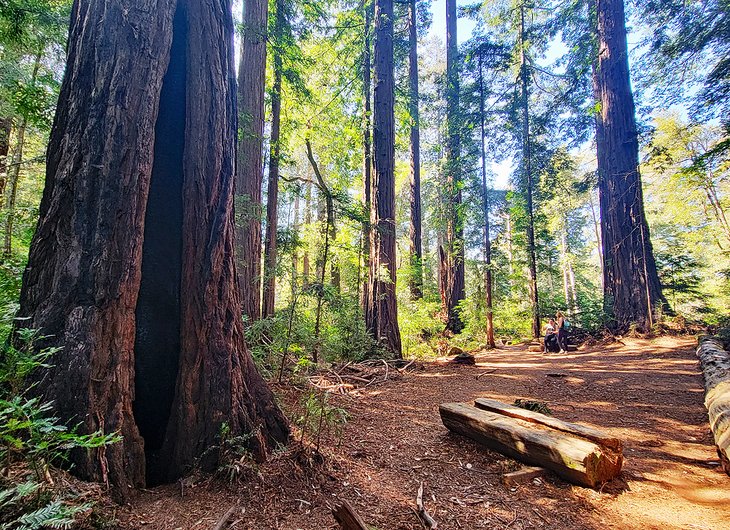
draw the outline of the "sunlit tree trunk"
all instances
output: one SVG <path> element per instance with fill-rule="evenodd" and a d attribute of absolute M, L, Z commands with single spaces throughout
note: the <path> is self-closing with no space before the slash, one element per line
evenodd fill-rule
<path fill-rule="evenodd" d="M 638 142 L 633 95 L 630 84 L 627 43 L 623 0 L 596 0 L 597 12 L 598 57 L 594 67 L 594 89 L 598 106 L 596 138 L 604 268 L 604 308 L 617 330 L 625 330 L 634 324 L 645 331 L 654 324 L 656 308 L 664 303 L 643 206 L 643 195 L 638 163 Z"/>
<path fill-rule="evenodd" d="M 459 333 L 463 328 L 463 322 L 459 314 L 458 305 L 465 297 L 465 274 L 463 228 L 463 215 L 461 209 L 462 194 L 461 189 L 460 144 L 459 70 L 459 57 L 458 52 L 456 0 L 446 0 L 447 50 L 446 92 L 447 112 L 446 170 L 447 204 L 448 208 L 447 219 L 447 253 L 448 271 L 446 295 L 447 317 L 446 329 L 454 333 Z"/>
<path fill-rule="evenodd" d="M 261 225 L 262 203 L 261 190 L 263 175 L 263 145 L 267 23 L 268 5 L 266 0 L 245 0 L 243 8 L 243 29 L 242 48 L 238 79 L 239 135 L 236 181 L 236 249 L 238 278 L 241 295 L 243 312 L 251 321 L 258 320 L 261 312 Z"/>
<path fill-rule="evenodd" d="M 48 148 L 46 182 L 21 293 L 19 316 L 23 325 L 40 331 L 37 348 L 56 347 L 47 370 L 38 376 L 31 391 L 54 403 L 55 413 L 85 434 L 98 430 L 122 435 L 122 442 L 100 449 L 72 453 L 73 471 L 86 479 L 111 483 L 122 497 L 133 488 L 179 478 L 217 441 L 224 422 L 233 436 L 245 436 L 250 453 L 259 460 L 288 437 L 288 426 L 245 346 L 234 258 L 233 186 L 236 132 L 235 78 L 233 64 L 233 24 L 229 0 L 204 3 L 166 0 L 75 1 L 72 12 L 67 66 Z M 200 461 L 204 467 L 217 465 L 215 450 Z"/>
<path fill-rule="evenodd" d="M 478 59 L 479 104 L 480 114 L 480 150 L 483 204 L 484 228 L 484 249 L 485 271 L 485 295 L 486 329 L 487 346 L 493 349 L 496 345 L 494 336 L 493 313 L 493 288 L 490 229 L 490 205 L 489 196 L 490 192 L 487 181 L 485 135 L 485 91 L 484 86 L 482 56 L 480 51 Z"/>
<path fill-rule="evenodd" d="M 374 162 L 372 203 L 371 212 L 371 236 L 369 282 L 369 300 L 366 321 L 367 328 L 378 343 L 397 357 L 401 357 L 401 341 L 397 318 L 396 283 L 395 172 L 394 62 L 393 57 L 393 0 L 375 0 L 375 41 L 374 46 L 375 72 L 373 146 Z"/>

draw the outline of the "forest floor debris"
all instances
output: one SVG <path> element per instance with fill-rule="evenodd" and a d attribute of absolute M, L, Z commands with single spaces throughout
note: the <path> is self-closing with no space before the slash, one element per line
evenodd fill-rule
<path fill-rule="evenodd" d="M 709 529 L 730 528 L 730 481 L 719 466 L 703 403 L 703 389 L 692 338 L 664 337 L 653 340 L 623 338 L 624 344 L 597 345 L 565 354 L 549 355 L 527 352 L 524 344 L 476 354 L 476 366 L 453 366 L 447 358 L 431 363 L 415 363 L 406 370 L 389 367 L 387 382 L 382 362 L 376 373 L 350 372 L 373 384 L 351 381 L 357 392 L 330 392 L 331 403 L 348 411 L 350 418 L 341 439 L 329 434 L 322 445 L 323 459 L 301 458 L 303 448 L 295 446 L 260 466 L 252 479 L 233 486 L 205 479 L 187 478 L 182 499 L 178 483 L 144 492 L 134 505 L 120 509 L 117 515 L 122 528 L 210 530 L 233 504 L 246 509 L 227 527 L 231 529 L 337 529 L 331 509 L 346 499 L 369 526 L 382 530 L 423 528 L 416 503 L 419 487 L 423 483 L 422 501 L 440 529 L 591 529 L 620 528 L 650 530 L 681 528 Z M 597 427 L 624 441 L 625 465 L 621 476 L 597 491 L 570 485 L 550 473 L 523 484 L 504 485 L 502 475 L 519 470 L 522 465 L 449 432 L 441 425 L 437 406 L 444 401 L 472 401 L 477 398 L 491 398 L 511 403 L 520 398 L 547 402 L 557 418 Z M 300 414 L 301 392 L 283 385 L 278 390 L 291 418 Z M 340 385 L 333 374 L 320 376 Z M 550 377 L 550 373 L 565 373 L 567 377 Z"/>

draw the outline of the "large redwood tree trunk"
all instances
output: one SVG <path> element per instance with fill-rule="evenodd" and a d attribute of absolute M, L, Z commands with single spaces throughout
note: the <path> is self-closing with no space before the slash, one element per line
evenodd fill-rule
<path fill-rule="evenodd" d="M 228 0 L 199 3 L 156 0 L 76 1 L 72 9 L 68 62 L 48 150 L 46 185 L 21 292 L 20 325 L 41 330 L 39 347 L 58 346 L 49 369 L 42 372 L 34 390 L 53 402 L 59 415 L 85 432 L 97 430 L 122 433 L 123 441 L 99 451 L 74 453 L 74 471 L 84 478 L 110 482 L 122 496 L 145 484 L 172 480 L 184 473 L 205 450 L 215 443 L 223 422 L 235 433 L 251 433 L 250 449 L 257 458 L 265 458 L 268 448 L 289 438 L 287 424 L 245 348 L 233 253 L 233 179 L 236 125 L 231 8 Z"/>
<path fill-rule="evenodd" d="M 373 188 L 371 214 L 371 237 L 369 279 L 369 300 L 366 317 L 366 326 L 378 343 L 397 357 L 401 357 L 401 341 L 397 317 L 396 280 L 395 179 L 394 170 L 395 152 L 394 83 L 393 40 L 393 0 L 375 0 L 375 43 L 374 48 L 375 74 L 373 141 L 374 157 Z"/>
<path fill-rule="evenodd" d="M 238 278 L 243 312 L 253 322 L 261 316 L 261 230 L 263 163 L 264 103 L 268 4 L 266 0 L 245 0 L 243 10 L 243 31 L 242 50 L 238 78 L 239 138 L 236 177 L 236 245 Z"/>
<path fill-rule="evenodd" d="M 599 107 L 596 135 L 601 221 L 601 236 L 604 264 L 604 308 L 618 330 L 625 331 L 633 324 L 646 331 L 652 326 L 657 306 L 664 303 L 644 211 L 642 187 L 638 164 L 638 143 L 634 102 L 630 82 L 624 8 L 623 0 L 597 0 L 598 58 L 594 68 L 594 88 Z"/>
<path fill-rule="evenodd" d="M 447 320 L 446 330 L 459 334 L 464 325 L 459 313 L 458 305 L 465 297 L 465 271 L 464 254 L 462 202 L 460 156 L 461 140 L 460 136 L 459 81 L 459 60 L 457 38 L 457 21 L 456 0 L 446 0 L 447 50 L 446 96 L 447 110 L 446 178 L 447 222 L 447 281 L 446 298 Z"/>

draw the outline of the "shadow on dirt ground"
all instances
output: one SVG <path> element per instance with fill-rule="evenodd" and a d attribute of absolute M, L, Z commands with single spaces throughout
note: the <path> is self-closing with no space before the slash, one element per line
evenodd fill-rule
<path fill-rule="evenodd" d="M 336 529 L 329 510 L 340 499 L 347 499 L 370 526 L 380 529 L 421 529 L 414 511 L 417 490 L 423 482 L 425 507 L 442 529 L 510 528 L 589 529 L 618 528 L 639 529 L 730 529 L 730 478 L 720 471 L 703 404 L 703 391 L 692 339 L 665 337 L 651 341 L 635 339 L 561 355 L 545 355 L 514 347 L 479 353 L 474 366 L 456 366 L 445 362 L 425 363 L 416 371 L 394 375 L 387 381 L 353 394 L 333 395 L 330 402 L 348 411 L 350 418 L 341 439 L 327 437 L 322 466 L 303 466 L 288 453 L 280 454 L 241 485 L 228 487 L 189 479 L 182 484 L 153 489 L 119 514 L 123 528 L 209 529 L 230 506 L 239 506 L 229 528 Z M 621 477 L 596 491 L 571 485 L 550 474 L 522 486 L 505 487 L 501 482 L 502 473 L 520 468 L 519 464 L 446 430 L 439 420 L 438 405 L 443 402 L 458 401 L 471 402 L 481 396 L 512 403 L 518 397 L 547 402 L 556 417 L 598 427 L 624 440 L 625 463 Z M 295 409 L 300 395 L 289 387 L 281 390 L 291 411 Z"/>

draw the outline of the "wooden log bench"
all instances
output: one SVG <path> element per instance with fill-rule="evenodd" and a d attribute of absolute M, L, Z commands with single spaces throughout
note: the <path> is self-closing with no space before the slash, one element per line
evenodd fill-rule
<path fill-rule="evenodd" d="M 452 431 L 470 438 L 495 451 L 530 465 L 538 466 L 551 470 L 559 476 L 575 484 L 595 488 L 616 477 L 620 472 L 623 461 L 621 441 L 590 427 L 570 423 L 493 400 L 478 399 L 475 406 L 463 403 L 447 403 L 440 406 L 440 415 L 445 426 Z"/>
<path fill-rule="evenodd" d="M 726 473 L 730 475 L 730 462 L 729 458 L 730 448 L 730 352 L 726 351 L 722 343 L 714 337 L 702 336 L 699 341 L 699 345 L 696 353 L 699 359 L 701 369 L 703 374 L 705 386 L 705 405 L 708 411 L 709 424 L 713 434 L 719 458 Z"/>

